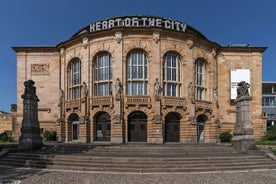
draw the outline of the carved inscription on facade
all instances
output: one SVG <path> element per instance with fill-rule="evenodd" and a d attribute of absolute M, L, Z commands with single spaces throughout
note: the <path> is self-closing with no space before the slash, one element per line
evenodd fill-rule
<path fill-rule="evenodd" d="M 32 75 L 48 75 L 50 74 L 49 69 L 49 64 L 31 64 L 31 71 Z"/>

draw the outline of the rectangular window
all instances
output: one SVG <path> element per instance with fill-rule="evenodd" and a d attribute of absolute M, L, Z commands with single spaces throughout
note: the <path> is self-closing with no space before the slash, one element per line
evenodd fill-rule
<path fill-rule="evenodd" d="M 263 97 L 262 100 L 262 106 L 276 106 L 276 101 L 275 97 Z"/>
<path fill-rule="evenodd" d="M 167 86 L 167 96 L 176 96 L 177 92 L 177 85 L 176 84 L 172 84 L 168 83 Z"/>
<path fill-rule="evenodd" d="M 200 100 L 204 100 L 204 89 L 200 88 L 197 88 L 197 99 Z"/>
<path fill-rule="evenodd" d="M 94 73 L 94 80 L 93 78 L 94 86 L 94 96 L 106 96 L 111 95 L 112 91 L 112 60 L 109 54 L 108 53 L 104 53 L 100 55 L 99 55 L 93 63 Z"/>
<path fill-rule="evenodd" d="M 133 51 L 129 56 L 127 60 L 127 94 L 130 95 L 146 95 L 147 93 L 147 80 L 146 82 L 147 76 L 147 61 L 146 57 L 144 53 L 139 51 Z"/>
<path fill-rule="evenodd" d="M 72 88 L 72 97 L 73 99 L 77 99 L 80 98 L 80 92 L 79 87 L 76 87 Z"/>

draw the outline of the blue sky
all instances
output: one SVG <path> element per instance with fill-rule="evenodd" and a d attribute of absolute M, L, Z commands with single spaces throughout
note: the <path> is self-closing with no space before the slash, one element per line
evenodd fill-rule
<path fill-rule="evenodd" d="M 117 16 L 130 15 L 152 15 L 170 18 L 176 20 L 183 22 L 197 29 L 210 40 L 216 42 L 224 47 L 229 43 L 248 43 L 252 46 L 268 47 L 263 56 L 263 81 L 276 81 L 276 75 L 275 71 L 276 65 L 276 4 L 276 0 L 170 0 L 0 0 L 0 78 L 1 82 L 0 99 L 0 110 L 10 112 L 10 104 L 16 104 L 16 53 L 10 48 L 13 46 L 42 46 L 55 45 L 70 38 L 77 31 L 93 22 L 100 20 Z"/>

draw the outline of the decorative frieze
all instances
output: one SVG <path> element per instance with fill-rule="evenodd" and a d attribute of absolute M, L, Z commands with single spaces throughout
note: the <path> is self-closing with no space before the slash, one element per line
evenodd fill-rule
<path fill-rule="evenodd" d="M 50 75 L 50 73 L 49 68 L 50 68 L 49 64 L 31 64 L 31 74 L 34 75 Z"/>

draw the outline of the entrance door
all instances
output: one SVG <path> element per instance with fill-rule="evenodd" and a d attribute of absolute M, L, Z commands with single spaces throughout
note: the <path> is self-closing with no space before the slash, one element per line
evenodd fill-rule
<path fill-rule="evenodd" d="M 180 119 L 178 115 L 174 113 L 169 113 L 165 118 L 165 142 L 179 142 L 180 138 Z"/>
<path fill-rule="evenodd" d="M 204 135 L 205 127 L 205 123 L 207 119 L 207 116 L 203 115 L 199 115 L 197 118 L 197 142 L 200 143 L 204 143 L 205 141 L 205 133 Z"/>
<path fill-rule="evenodd" d="M 128 126 L 128 141 L 131 142 L 147 142 L 147 118 L 145 114 L 141 112 L 135 112 L 129 115 Z"/>
<path fill-rule="evenodd" d="M 78 140 L 79 136 L 79 121 L 73 121 L 72 124 L 72 140 Z"/>
<path fill-rule="evenodd" d="M 205 139 L 204 130 L 204 124 L 206 123 L 202 122 L 198 122 L 197 125 L 197 139 L 198 143 L 204 143 Z"/>
<path fill-rule="evenodd" d="M 111 121 L 110 117 L 108 113 L 104 112 L 97 117 L 96 122 L 96 141 L 110 141 L 111 129 Z"/>

